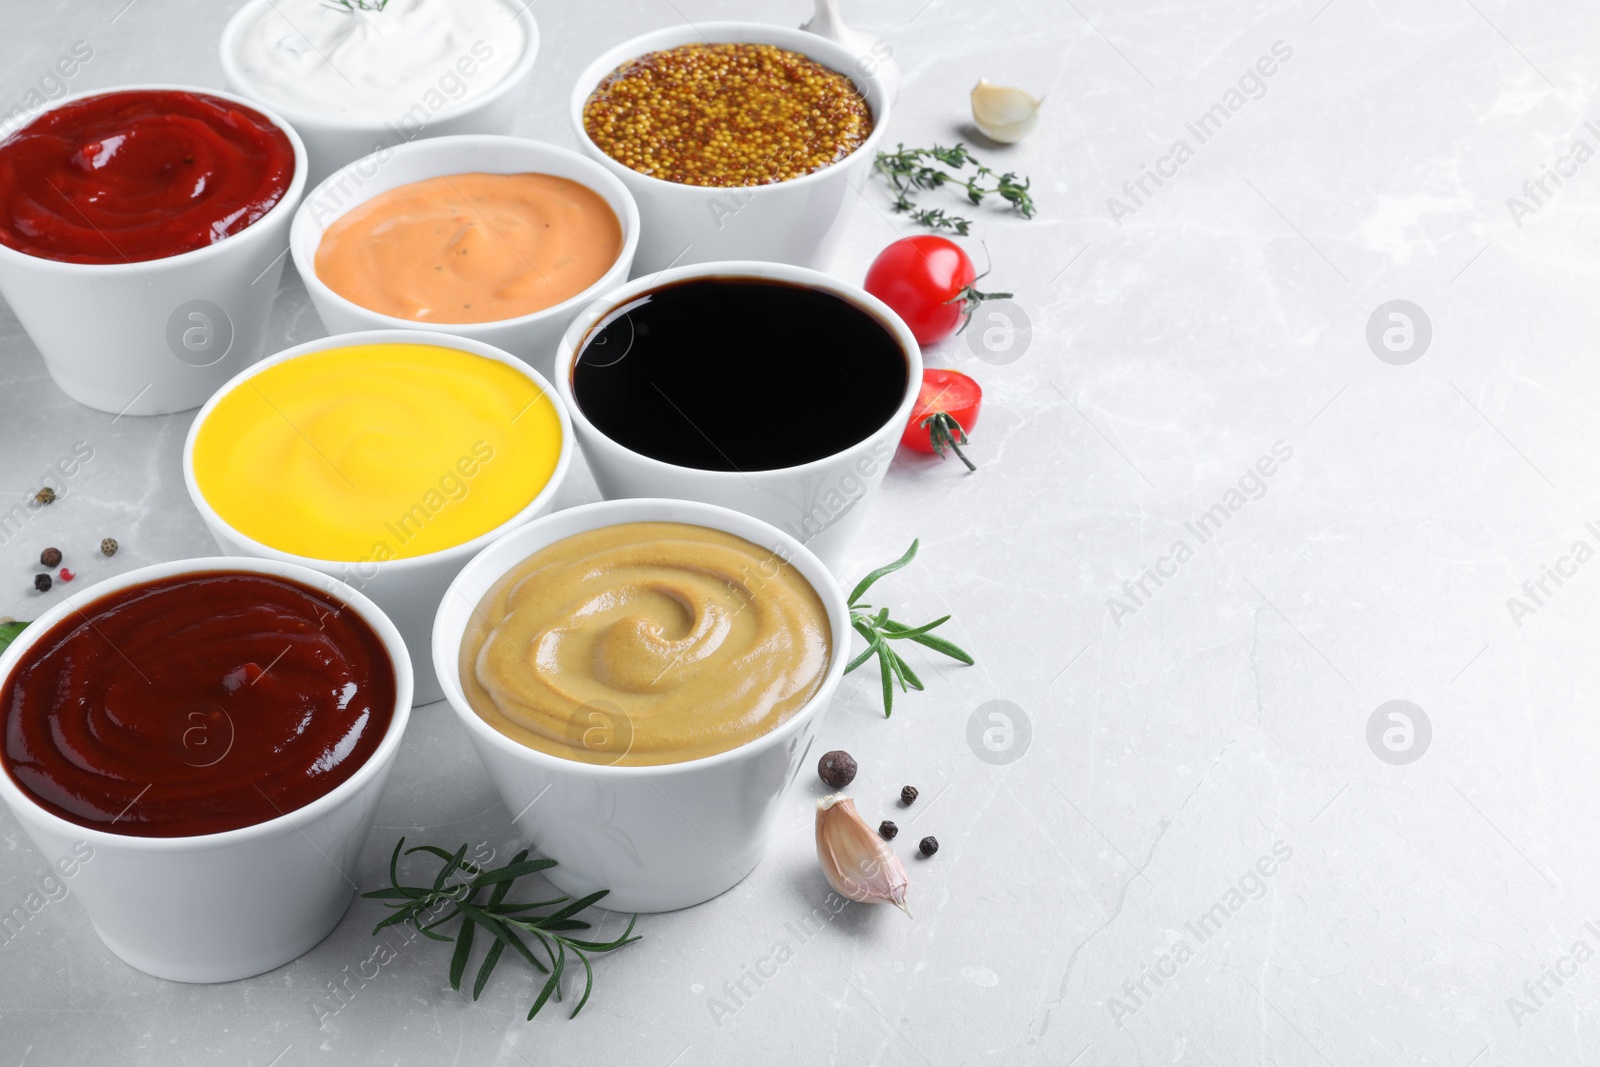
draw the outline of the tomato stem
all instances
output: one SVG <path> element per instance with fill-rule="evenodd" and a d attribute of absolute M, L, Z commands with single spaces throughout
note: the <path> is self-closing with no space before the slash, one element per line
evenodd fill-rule
<path fill-rule="evenodd" d="M 929 431 L 931 446 L 941 459 L 945 458 L 946 449 L 952 450 L 971 472 L 976 471 L 976 466 L 964 453 L 959 446 L 968 443 L 968 437 L 962 426 L 953 416 L 943 411 L 934 411 L 921 420 L 920 425 Z"/>
<path fill-rule="evenodd" d="M 986 300 L 999 299 L 1013 299 L 1014 293 L 983 293 L 976 288 L 976 283 L 989 274 L 993 266 L 986 266 L 985 271 L 979 274 L 945 304 L 960 302 L 962 310 L 962 326 L 956 333 L 962 333 L 969 326 L 973 314 L 978 304 Z M 988 258 L 986 244 L 984 244 L 986 259 Z"/>

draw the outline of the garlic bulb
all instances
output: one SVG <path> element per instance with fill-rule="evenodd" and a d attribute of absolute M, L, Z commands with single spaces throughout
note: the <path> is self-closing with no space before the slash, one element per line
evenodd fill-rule
<path fill-rule="evenodd" d="M 910 917 L 911 913 L 906 899 L 909 881 L 905 868 L 891 847 L 868 826 L 856 810 L 852 799 L 841 793 L 818 799 L 815 830 L 818 859 L 829 884 L 842 896 L 861 903 L 893 903 Z"/>
<path fill-rule="evenodd" d="M 1034 97 L 1021 89 L 999 86 L 981 79 L 971 93 L 971 107 L 974 120 L 979 129 L 990 139 L 1000 143 L 1008 144 L 1018 142 L 1035 128 L 1042 99 Z"/>
<path fill-rule="evenodd" d="M 838 43 L 856 56 L 856 69 L 845 73 L 849 75 L 859 74 L 876 77 L 883 86 L 891 104 L 897 96 L 901 78 L 900 70 L 893 58 L 893 49 L 886 40 L 850 28 L 844 24 L 836 0 L 815 0 L 815 14 L 799 29 L 813 33 Z"/>

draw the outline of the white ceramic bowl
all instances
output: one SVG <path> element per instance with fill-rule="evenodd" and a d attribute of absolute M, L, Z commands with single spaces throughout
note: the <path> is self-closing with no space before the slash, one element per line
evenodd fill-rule
<path fill-rule="evenodd" d="M 374 329 L 406 329 L 435 331 L 488 343 L 518 356 L 546 376 L 551 374 L 555 349 L 574 314 L 601 294 L 627 279 L 640 234 L 638 209 L 623 183 L 597 164 L 573 151 L 521 138 L 481 135 L 432 138 L 385 150 L 348 165 L 310 192 L 296 213 L 290 236 L 292 255 L 321 320 L 332 334 Z M 469 172 L 548 174 L 579 182 L 601 195 L 616 214 L 623 231 L 623 248 L 617 260 L 597 282 L 560 304 L 535 313 L 493 322 L 461 324 L 417 322 L 369 310 L 332 291 L 315 273 L 315 254 L 327 227 L 355 207 L 388 190 L 428 178 Z"/>
<path fill-rule="evenodd" d="M 296 346 L 265 359 L 224 385 L 196 416 L 188 434 L 183 455 L 184 479 L 191 499 L 219 547 L 228 554 L 293 563 L 335 577 L 372 598 L 394 622 L 411 650 L 416 704 L 436 702 L 442 694 L 428 651 L 434 615 L 451 581 L 469 559 L 503 533 L 549 511 L 570 464 L 573 438 L 570 418 L 560 397 L 547 380 L 520 360 L 481 342 L 431 332 L 390 330 L 337 335 Z M 384 561 L 362 562 L 320 560 L 285 552 L 254 540 L 229 525 L 206 500 L 195 477 L 193 452 L 199 428 L 223 396 L 263 370 L 307 353 L 348 346 L 386 343 L 437 345 L 478 355 L 509 365 L 528 378 L 551 399 L 561 425 L 562 445 L 550 480 L 525 508 L 501 525 L 459 545 L 431 553 Z"/>
<path fill-rule="evenodd" d="M 377 633 L 395 668 L 396 702 L 389 728 L 370 758 L 352 776 L 309 804 L 270 820 L 234 830 L 190 837 L 155 837 L 115 834 L 75 824 L 38 805 L 5 771 L 0 771 L 0 795 L 49 865 L 74 864 L 71 887 L 105 946 L 131 966 L 159 978 L 187 982 L 220 982 L 240 979 L 279 967 L 314 947 L 338 924 L 354 895 L 356 868 L 410 715 L 412 678 L 405 644 L 393 624 L 372 601 L 345 585 L 306 568 L 268 560 L 217 557 L 175 561 L 136 569 L 93 585 L 61 601 L 26 629 L 0 657 L 0 686 L 35 642 L 67 615 L 108 594 L 151 580 L 213 570 L 244 571 L 296 580 L 350 606 Z"/>
<path fill-rule="evenodd" d="M 842 678 L 852 633 L 844 595 L 822 562 L 793 538 L 750 516 L 704 504 L 658 498 L 593 503 L 554 513 L 506 534 L 464 567 L 440 607 L 431 642 L 435 666 L 450 705 L 457 713 L 521 834 L 539 854 L 559 861 L 546 875 L 561 891 L 576 896 L 609 888 L 603 906 L 610 910 L 657 912 L 689 907 L 713 898 L 741 881 L 759 862 L 769 827 L 792 782 L 808 761 L 824 711 Z M 681 522 L 709 527 L 741 536 L 786 560 L 816 589 L 826 609 L 832 633 L 832 658 L 822 686 L 811 700 L 778 728 L 734 750 L 682 763 L 653 766 L 607 766 L 572 761 L 531 749 L 495 730 L 472 710 L 461 689 L 458 656 L 466 626 L 481 597 L 510 569 L 547 545 L 588 530 L 641 521 Z"/>
<path fill-rule="evenodd" d="M 507 4 L 507 13 L 522 23 L 527 38 L 523 55 L 492 89 L 458 106 L 444 106 L 414 128 L 399 121 L 408 108 L 430 110 L 424 100 L 395 100 L 395 117 L 389 121 L 349 118 L 278 102 L 261 93 L 245 72 L 238 58 L 239 43 L 245 32 L 264 11 L 275 6 L 274 0 L 250 0 L 231 17 L 221 34 L 219 49 L 225 82 L 232 91 L 277 109 L 300 131 L 310 157 L 308 188 L 314 187 L 343 166 L 386 147 L 392 147 L 420 138 L 459 134 L 510 134 L 520 105 L 530 85 L 541 38 L 529 4 Z"/>
<path fill-rule="evenodd" d="M 864 290 L 817 271 L 782 264 L 755 262 L 729 262 L 680 267 L 636 279 L 603 297 L 573 320 L 559 346 L 553 378 L 570 414 L 581 447 L 599 489 L 606 498 L 661 496 L 701 501 L 745 512 L 792 534 L 831 566 L 839 566 L 846 545 L 862 521 L 868 499 L 882 482 L 920 391 L 923 370 L 920 349 L 910 329 L 889 307 Z M 753 277 L 789 282 L 831 292 L 866 310 L 896 337 L 908 360 L 906 391 L 893 416 L 874 433 L 846 450 L 800 466 L 748 472 L 703 470 L 675 465 L 635 452 L 604 434 L 585 416 L 573 392 L 573 365 L 588 331 L 615 310 L 659 287 L 688 278 Z"/>
<path fill-rule="evenodd" d="M 261 357 L 265 342 L 265 327 L 282 271 L 290 223 L 306 182 L 307 155 L 299 135 L 284 119 L 256 102 L 210 88 L 165 84 L 136 84 L 78 93 L 52 103 L 50 110 L 88 98 L 124 91 L 182 91 L 213 96 L 253 108 L 286 133 L 294 153 L 294 174 L 284 196 L 258 221 L 220 242 L 171 257 L 134 263 L 88 264 L 45 259 L 0 245 L 0 291 L 41 353 L 52 378 L 69 397 L 92 408 L 116 414 L 164 414 L 191 409 L 203 403 L 221 383 Z"/>
<path fill-rule="evenodd" d="M 582 148 L 623 181 L 637 201 L 644 228 L 633 268 L 638 275 L 677 265 L 726 260 L 764 260 L 818 268 L 827 267 L 890 119 L 890 93 L 875 71 L 865 70 L 854 55 L 831 40 L 797 29 L 747 22 L 688 22 L 635 37 L 605 52 L 585 69 L 576 82 L 570 104 L 571 119 Z M 814 173 L 774 184 L 733 188 L 712 188 L 671 182 L 638 173 L 607 156 L 587 135 L 583 121 L 584 105 L 601 81 L 624 63 L 650 52 L 704 42 L 769 44 L 805 55 L 851 79 L 866 100 L 874 118 L 874 130 L 851 156 Z"/>

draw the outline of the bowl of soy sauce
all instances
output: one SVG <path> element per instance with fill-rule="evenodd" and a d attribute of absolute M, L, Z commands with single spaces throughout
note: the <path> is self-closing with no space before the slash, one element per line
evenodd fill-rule
<path fill-rule="evenodd" d="M 571 323 L 556 354 L 554 381 L 572 413 L 575 435 L 604 498 L 671 497 L 731 507 L 780 527 L 834 567 L 862 518 L 867 500 L 882 481 L 923 378 L 920 350 L 911 332 L 891 309 L 863 290 L 818 271 L 780 264 L 739 261 L 688 265 L 640 278 L 604 296 Z"/>

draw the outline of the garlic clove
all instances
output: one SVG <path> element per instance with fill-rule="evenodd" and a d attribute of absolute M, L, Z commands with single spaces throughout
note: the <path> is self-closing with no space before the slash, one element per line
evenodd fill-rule
<path fill-rule="evenodd" d="M 901 79 L 900 69 L 893 59 L 894 51 L 887 41 L 848 27 L 843 21 L 836 0 L 815 0 L 815 10 L 812 18 L 800 26 L 801 30 L 816 34 L 843 46 L 856 57 L 856 69 L 846 73 L 848 77 L 858 73 L 875 77 L 885 88 L 887 97 L 892 104 L 897 95 Z"/>
<path fill-rule="evenodd" d="M 1038 111 L 1043 101 L 1020 89 L 995 85 L 982 78 L 971 92 L 971 107 L 974 120 L 979 129 L 990 139 L 1000 143 L 1008 144 L 1018 142 L 1035 128 L 1038 121 Z"/>
<path fill-rule="evenodd" d="M 822 797 L 817 802 L 815 833 L 819 863 L 831 887 L 842 896 L 861 903 L 892 903 L 911 917 L 907 896 L 909 879 L 905 868 L 891 847 L 869 827 L 856 810 L 852 799 L 841 793 Z"/>

